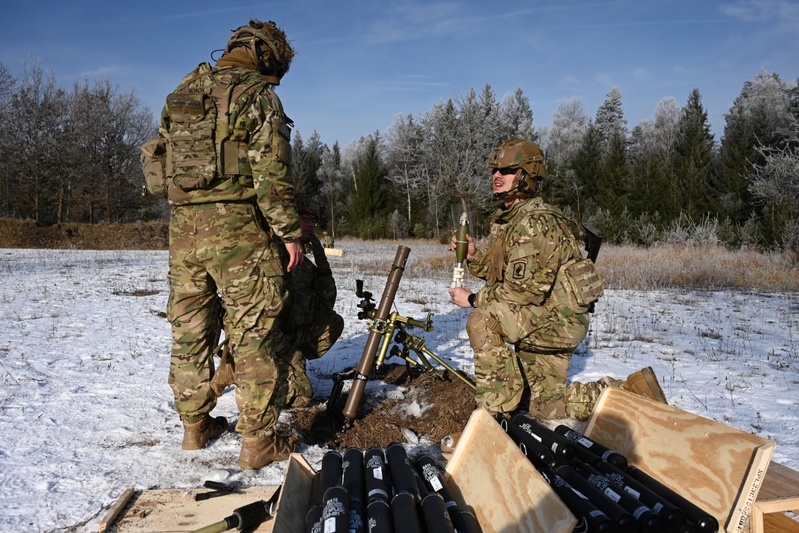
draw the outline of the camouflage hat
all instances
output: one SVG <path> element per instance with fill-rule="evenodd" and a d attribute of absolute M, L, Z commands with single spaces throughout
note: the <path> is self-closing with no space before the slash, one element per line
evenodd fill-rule
<path fill-rule="evenodd" d="M 226 53 L 239 46 L 245 46 L 251 48 L 259 62 L 258 68 L 261 74 L 270 77 L 267 81 L 276 85 L 288 70 L 295 53 L 293 49 L 288 42 L 285 33 L 273 21 L 263 22 L 253 18 L 249 23 L 234 30 L 225 49 Z"/>
<path fill-rule="evenodd" d="M 494 149 L 488 159 L 487 166 L 492 169 L 504 169 L 509 168 L 517 171 L 509 195 L 514 195 L 518 197 L 527 197 L 532 196 L 538 188 L 538 182 L 547 177 L 547 173 L 542 150 L 537 144 L 529 140 L 519 139 L 508 139 Z"/>

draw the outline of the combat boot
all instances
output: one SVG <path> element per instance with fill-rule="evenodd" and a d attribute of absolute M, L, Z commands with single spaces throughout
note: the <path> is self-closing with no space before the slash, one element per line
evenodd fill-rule
<path fill-rule="evenodd" d="M 242 445 L 238 465 L 243 469 L 260 469 L 276 461 L 282 461 L 288 459 L 290 454 L 294 452 L 298 449 L 298 440 L 294 435 L 287 436 L 289 437 L 273 435 L 267 436 L 244 436 L 242 439 Z"/>
<path fill-rule="evenodd" d="M 209 440 L 219 437 L 222 433 L 228 429 L 228 421 L 223 417 L 217 417 L 213 418 L 206 414 L 199 420 L 195 422 L 183 422 L 184 428 L 184 435 L 182 445 L 182 450 L 198 450 L 204 448 Z"/>
<path fill-rule="evenodd" d="M 622 384 L 622 388 L 629 391 L 668 405 L 667 400 L 665 396 L 654 372 L 651 367 L 646 367 L 639 371 L 630 374 Z"/>

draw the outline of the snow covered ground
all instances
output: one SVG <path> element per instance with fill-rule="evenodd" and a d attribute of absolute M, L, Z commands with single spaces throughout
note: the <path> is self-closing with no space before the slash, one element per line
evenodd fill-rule
<path fill-rule="evenodd" d="M 280 484 L 286 464 L 277 464 L 256 472 L 242 472 L 236 465 L 240 442 L 236 434 L 226 434 L 208 448 L 195 452 L 181 451 L 182 427 L 172 408 L 172 394 L 166 383 L 169 357 L 169 325 L 163 317 L 167 291 L 167 252 L 28 250 L 0 250 L 0 531 L 96 531 L 101 519 L 125 488 L 199 488 L 206 479 L 249 485 Z M 609 290 L 597 307 L 590 336 L 572 361 L 572 379 L 587 381 L 609 375 L 622 378 L 643 366 L 653 365 L 671 405 L 778 442 L 773 459 L 799 470 L 799 295 L 727 292 Z M 347 320 L 343 336 L 327 356 L 309 365 L 317 394 L 326 397 L 331 385 L 328 374 L 357 365 L 367 336 L 366 322 L 357 320 L 356 278 L 379 300 L 397 244 L 342 242 L 343 256 L 330 258 L 339 289 L 338 310 Z M 431 350 L 471 373 L 471 352 L 464 328 L 468 312 L 454 308 L 448 298 L 449 277 L 431 274 L 419 260 L 442 252 L 442 246 L 407 244 L 412 250 L 396 303 L 401 314 L 421 318 L 433 311 L 435 330 L 422 334 Z M 213 414 L 237 418 L 233 393 L 225 392 Z M 304 445 L 300 451 L 316 467 L 326 450 Z M 372 265 L 363 260 L 368 253 L 377 258 Z"/>

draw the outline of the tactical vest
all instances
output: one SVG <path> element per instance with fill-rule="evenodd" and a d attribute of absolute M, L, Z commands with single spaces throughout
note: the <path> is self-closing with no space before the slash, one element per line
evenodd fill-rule
<path fill-rule="evenodd" d="M 532 213 L 550 215 L 556 220 L 561 230 L 569 239 L 569 246 L 573 251 L 570 258 L 561 265 L 556 275 L 555 285 L 550 295 L 554 302 L 566 305 L 579 314 L 587 312 L 595 302 L 604 295 L 603 284 L 593 262 L 581 255 L 574 233 L 575 223 L 560 210 L 544 203 L 533 208 Z M 505 254 L 505 237 L 508 226 L 514 225 L 519 217 L 527 216 L 531 211 L 519 211 L 501 231 L 488 254 L 489 260 L 487 282 L 491 284 L 504 280 L 504 274 L 508 266 L 508 258 Z"/>
<path fill-rule="evenodd" d="M 165 172 L 168 179 L 182 190 L 210 189 L 221 180 L 233 177 L 253 176 L 249 164 L 247 139 L 231 139 L 229 119 L 231 102 L 237 102 L 245 95 L 252 99 L 252 88 L 262 81 L 258 79 L 238 84 L 241 75 L 234 70 L 222 71 L 211 69 L 210 64 L 204 63 L 173 92 L 167 96 L 166 105 L 170 120 L 167 134 Z"/>

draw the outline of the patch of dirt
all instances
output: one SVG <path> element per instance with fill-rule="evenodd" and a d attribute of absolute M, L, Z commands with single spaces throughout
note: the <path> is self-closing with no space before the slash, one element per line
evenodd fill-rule
<path fill-rule="evenodd" d="M 433 444 L 439 443 L 443 437 L 461 432 L 476 407 L 473 390 L 455 376 L 449 376 L 443 380 L 429 373 L 410 376 L 405 365 L 386 365 L 384 375 L 369 379 L 386 385 L 373 388 L 367 387 L 357 417 L 344 426 L 345 419 L 341 413 L 346 397 L 341 398 L 340 405 L 328 413 L 326 403 L 311 406 L 293 411 L 294 426 L 305 443 L 327 446 L 335 449 L 379 447 L 386 447 L 393 442 L 405 442 L 415 439 L 424 439 Z"/>

